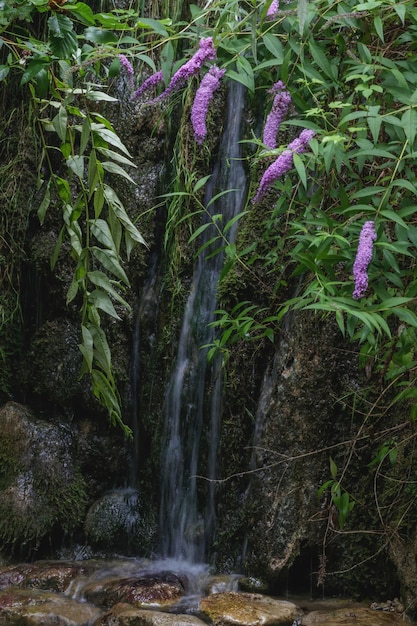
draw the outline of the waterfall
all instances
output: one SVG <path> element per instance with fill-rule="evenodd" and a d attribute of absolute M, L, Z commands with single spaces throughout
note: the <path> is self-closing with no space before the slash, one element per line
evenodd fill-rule
<path fill-rule="evenodd" d="M 185 306 L 176 359 L 166 391 L 164 410 L 164 433 L 161 464 L 161 500 L 160 519 L 163 556 L 194 562 L 203 562 L 206 557 L 207 548 L 215 527 L 214 486 L 212 481 L 216 476 L 216 452 L 221 413 L 222 387 L 220 362 L 208 364 L 207 350 L 200 347 L 213 342 L 215 330 L 209 325 L 214 319 L 217 296 L 217 285 L 223 262 L 223 254 L 208 254 L 209 248 L 205 248 L 199 255 L 195 267 L 189 295 Z M 221 213 L 223 225 L 243 210 L 246 197 L 246 179 L 239 142 L 243 117 L 245 89 L 241 84 L 231 81 L 227 102 L 227 117 L 221 142 L 218 160 L 206 188 L 205 205 L 212 215 Z M 208 488 L 204 496 L 205 502 L 199 502 L 198 472 L 203 473 L 208 480 Z M 203 436 L 207 438 L 207 449 L 205 469 L 201 469 L 201 444 Z M 212 227 L 207 227 L 203 234 L 208 242 L 214 235 Z M 236 224 L 228 232 L 229 241 L 233 241 L 236 234 Z M 230 191 L 213 200 L 215 196 L 224 190 Z"/>

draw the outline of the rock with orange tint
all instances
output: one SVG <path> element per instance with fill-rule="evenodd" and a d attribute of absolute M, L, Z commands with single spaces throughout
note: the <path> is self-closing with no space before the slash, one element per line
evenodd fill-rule
<path fill-rule="evenodd" d="M 254 593 L 225 592 L 211 595 L 201 600 L 199 608 L 200 612 L 216 626 L 273 626 L 290 624 L 302 614 L 301 610 L 293 603 Z"/>

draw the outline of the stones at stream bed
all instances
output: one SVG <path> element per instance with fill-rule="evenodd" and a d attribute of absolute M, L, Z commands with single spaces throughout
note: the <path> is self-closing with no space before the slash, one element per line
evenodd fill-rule
<path fill-rule="evenodd" d="M 11 566 L 5 566 L 0 568 L 0 590 L 4 589 L 11 586 L 25 588 L 34 588 L 58 592 L 64 592 L 75 578 L 81 575 L 85 575 L 89 573 L 89 569 L 86 565 L 69 563 L 55 562 L 46 562 L 27 563 Z"/>
<path fill-rule="evenodd" d="M 216 626 L 275 626 L 282 624 L 286 626 L 301 616 L 302 612 L 294 603 L 254 593 L 238 592 L 228 592 L 210 595 L 200 602 L 199 611 Z"/>
<path fill-rule="evenodd" d="M 121 603 L 113 606 L 111 610 L 107 612 L 95 621 L 93 626 L 207 626 L 207 624 L 195 616 L 184 614 L 176 614 L 137 608 L 125 603 Z"/>
<path fill-rule="evenodd" d="M 175 562 L 168 568 L 166 561 L 160 563 L 130 559 L 114 559 L 109 561 L 95 560 L 72 562 L 57 561 L 30 563 L 0 567 L 0 626 L 280 626 L 399 626 L 404 624 L 403 607 L 399 600 L 368 604 L 334 598 L 318 600 L 295 599 L 293 603 L 258 593 L 238 591 L 238 577 L 222 575 L 211 576 L 206 568 L 175 570 Z"/>
<path fill-rule="evenodd" d="M 404 626 L 405 623 L 402 615 L 398 613 L 388 612 L 370 609 L 370 608 L 359 607 L 357 608 L 343 608 L 332 611 L 312 611 L 302 618 L 299 626 Z"/>
<path fill-rule="evenodd" d="M 98 618 L 102 612 L 99 608 L 63 595 L 52 592 L 35 589 L 23 589 L 10 588 L 0 592 L 0 624 L 10 626 L 42 626 L 46 625 L 63 626 L 86 626 Z"/>
<path fill-rule="evenodd" d="M 175 604 L 185 595 L 187 583 L 185 577 L 169 572 L 161 572 L 154 575 L 145 575 L 137 577 L 108 579 L 103 581 L 96 581 L 84 589 L 84 596 L 90 602 L 99 606 L 110 607 L 119 603 L 125 603 L 139 607 L 153 607 L 166 606 Z"/>

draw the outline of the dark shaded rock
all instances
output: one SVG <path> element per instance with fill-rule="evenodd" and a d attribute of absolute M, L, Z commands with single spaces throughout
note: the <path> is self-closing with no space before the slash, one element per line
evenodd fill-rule
<path fill-rule="evenodd" d="M 85 531 L 87 539 L 93 546 L 110 551 L 119 551 L 125 554 L 133 554 L 143 556 L 150 556 L 154 548 L 157 531 L 157 524 L 151 513 L 141 500 L 138 491 L 131 489 L 125 489 L 112 492 L 104 495 L 92 505 L 87 514 L 85 524 Z"/>
<path fill-rule="evenodd" d="M 244 507 L 247 518 L 247 548 L 245 566 L 249 574 L 267 580 L 276 594 L 280 593 L 289 583 L 291 592 L 309 588 L 313 575 L 313 586 L 322 583 L 327 572 L 344 570 L 350 574 L 326 578 L 326 592 L 336 593 L 340 588 L 350 595 L 361 597 L 365 594 L 386 594 L 388 589 L 381 589 L 384 579 L 380 577 L 380 587 L 375 591 L 375 568 L 378 564 L 368 560 L 379 551 L 372 536 L 367 537 L 340 533 L 336 510 L 326 492 L 319 497 L 319 488 L 330 478 L 329 461 L 331 456 L 340 473 L 344 465 L 349 443 L 335 447 L 334 442 L 349 442 L 359 428 L 351 418 L 351 409 L 341 398 L 357 393 L 362 383 L 357 354 L 351 349 L 344 349 L 339 329 L 331 319 L 323 320 L 306 311 L 293 314 L 284 325 L 278 350 L 266 369 L 259 399 L 253 445 L 252 472 L 249 486 L 244 496 Z M 344 473 L 344 484 L 349 492 L 368 494 L 370 485 L 366 483 L 366 476 L 356 458 Z M 372 529 L 368 506 L 366 530 Z M 331 544 L 323 559 L 323 542 Z M 357 505 L 347 523 L 360 511 Z M 365 569 L 369 575 L 364 585 Z M 380 561 L 387 560 L 385 552 Z M 291 571 L 297 567 L 293 577 Z M 366 454 L 362 445 L 361 453 Z"/>
<path fill-rule="evenodd" d="M 279 600 L 259 594 L 230 592 L 211 595 L 201 601 L 199 608 L 202 614 L 217 626 L 234 626 L 238 624 L 242 626 L 275 626 L 279 624 L 290 625 L 301 615 L 301 610 L 293 603 Z"/>
<path fill-rule="evenodd" d="M 258 578 L 252 577 L 241 577 L 238 582 L 239 590 L 241 591 L 257 593 L 268 593 L 269 587 L 268 583 Z"/>
<path fill-rule="evenodd" d="M 151 607 L 172 605 L 179 601 L 185 594 L 187 582 L 185 578 L 170 572 L 162 572 L 157 574 L 153 574 L 136 577 L 110 579 L 93 583 L 84 590 L 85 597 L 91 602 L 98 605 L 106 607 L 111 607 L 118 603 L 125 603 L 132 604 L 136 606 L 153 606 Z"/>
<path fill-rule="evenodd" d="M 46 537 L 52 542 L 55 531 L 70 532 L 80 524 L 83 517 L 86 499 L 84 482 L 75 459 L 73 434 L 68 426 L 60 424 L 52 424 L 35 418 L 28 409 L 16 403 L 11 402 L 0 408 L 0 536 L 5 552 L 24 555 L 40 545 Z"/>
<path fill-rule="evenodd" d="M 105 492 L 109 491 L 126 479 L 127 471 L 129 464 L 128 443 L 121 429 L 115 428 L 108 423 L 107 418 L 103 417 L 100 421 L 87 418 L 78 421 L 76 435 L 77 457 L 85 482 L 90 503 L 101 497 Z"/>

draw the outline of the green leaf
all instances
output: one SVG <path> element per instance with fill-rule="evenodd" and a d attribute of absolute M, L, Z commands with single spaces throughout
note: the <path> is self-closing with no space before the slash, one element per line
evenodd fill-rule
<path fill-rule="evenodd" d="M 193 193 L 195 193 L 196 194 L 201 188 L 205 186 L 205 185 L 211 177 L 211 175 L 206 175 L 198 180 L 195 184 L 193 188 Z"/>
<path fill-rule="evenodd" d="M 144 239 L 136 227 L 131 221 L 126 212 L 123 205 L 112 188 L 107 185 L 104 185 L 104 195 L 107 202 L 114 212 L 119 221 L 120 221 L 133 240 L 140 244 L 147 245 Z"/>
<path fill-rule="evenodd" d="M 336 464 L 332 458 L 330 457 L 329 461 L 330 463 L 330 473 L 332 477 L 333 480 L 336 480 L 337 476 L 337 468 Z"/>
<path fill-rule="evenodd" d="M 118 102 L 118 99 L 104 92 L 96 90 L 91 90 L 89 89 L 85 91 L 85 97 L 89 100 L 95 102 L 105 101 L 106 102 Z"/>
<path fill-rule="evenodd" d="M 111 352 L 107 340 L 106 336 L 103 330 L 99 327 L 91 323 L 88 328 L 89 328 L 93 341 L 94 351 L 94 357 L 97 361 L 104 372 L 111 373 Z"/>
<path fill-rule="evenodd" d="M 66 59 L 71 58 L 73 54 L 77 51 L 78 44 L 76 35 L 73 29 L 73 23 L 70 18 L 60 13 L 55 13 L 48 19 L 49 35 L 49 42 L 53 55 L 61 59 Z"/>
<path fill-rule="evenodd" d="M 307 176 L 305 166 L 302 158 L 297 153 L 293 153 L 293 163 L 300 179 L 305 189 L 307 189 Z"/>
<path fill-rule="evenodd" d="M 94 25 L 95 23 L 94 15 L 92 9 L 88 5 L 83 2 L 78 2 L 75 4 L 70 4 L 69 2 L 65 4 L 65 10 L 76 16 L 83 24 L 88 25 Z"/>
<path fill-rule="evenodd" d="M 82 324 L 81 326 L 83 343 L 79 345 L 79 348 L 82 353 L 89 372 L 91 373 L 93 364 L 93 357 L 94 353 L 93 346 L 93 339 L 92 335 L 90 331 L 86 326 Z"/>
<path fill-rule="evenodd" d="M 382 42 L 383 43 L 384 43 L 384 39 L 383 24 L 381 17 L 378 15 L 374 17 L 374 25 L 375 31 Z"/>
<path fill-rule="evenodd" d="M 10 68 L 8 65 L 0 65 L 0 82 L 4 80 L 7 76 L 9 74 Z"/>
<path fill-rule="evenodd" d="M 88 278 L 92 283 L 98 287 L 103 291 L 109 295 L 110 295 L 121 304 L 129 311 L 132 310 L 130 306 L 119 294 L 114 287 L 112 282 L 105 273 L 99 270 L 95 270 L 88 273 Z"/>
<path fill-rule="evenodd" d="M 67 121 L 68 117 L 66 109 L 63 105 L 60 105 L 58 113 L 52 120 L 52 124 L 61 141 L 65 143 L 67 128 Z"/>
<path fill-rule="evenodd" d="M 321 71 L 322 69 L 330 79 L 334 78 L 332 67 L 330 63 L 328 58 L 323 50 L 314 40 L 310 39 L 308 44 L 310 52 L 316 64 Z"/>
<path fill-rule="evenodd" d="M 252 93 L 254 92 L 254 79 L 253 74 L 249 75 L 243 70 L 241 66 L 238 68 L 242 71 L 237 72 L 233 70 L 227 70 L 226 75 L 229 78 L 238 82 L 242 84 Z"/>
<path fill-rule="evenodd" d="M 86 39 L 92 42 L 100 45 L 111 44 L 116 44 L 118 40 L 115 34 L 109 30 L 105 30 L 94 26 L 91 26 L 85 29 L 84 35 Z"/>
<path fill-rule="evenodd" d="M 404 130 L 405 135 L 411 147 L 413 146 L 417 130 L 417 111 L 413 108 L 411 108 L 406 110 L 403 114 L 401 118 L 402 126 Z"/>
<path fill-rule="evenodd" d="M 68 167 L 81 179 L 83 178 L 84 174 L 84 157 L 79 155 L 73 155 L 68 158 L 66 162 Z"/>
<path fill-rule="evenodd" d="M 66 227 L 64 225 L 61 229 L 59 234 L 57 240 L 54 250 L 51 256 L 50 267 L 51 265 L 51 270 L 54 270 L 60 251 L 61 251 L 64 235 L 66 231 Z"/>
<path fill-rule="evenodd" d="M 91 250 L 94 256 L 101 264 L 104 268 L 123 282 L 127 285 L 129 285 L 129 281 L 127 276 L 121 265 L 118 257 L 114 251 L 110 249 L 103 249 L 92 245 Z"/>
<path fill-rule="evenodd" d="M 106 293 L 98 289 L 94 289 L 89 295 L 89 301 L 92 302 L 95 307 L 100 309 L 110 316 L 116 319 L 120 320 L 121 318 L 117 313 L 112 302 Z"/>
<path fill-rule="evenodd" d="M 303 36 L 304 32 L 307 14 L 307 12 L 308 0 L 298 0 L 297 5 L 297 14 L 299 26 L 299 31 L 298 31 L 301 36 Z"/>
<path fill-rule="evenodd" d="M 51 179 L 50 179 L 47 184 L 45 194 L 43 199 L 38 209 L 37 213 L 40 224 L 43 225 L 47 209 L 48 209 L 50 202 L 50 191 Z"/>
<path fill-rule="evenodd" d="M 102 161 L 101 164 L 104 170 L 105 170 L 113 174 L 116 174 L 121 176 L 125 178 L 134 185 L 136 185 L 136 183 L 124 169 L 119 165 L 110 161 Z"/>
<path fill-rule="evenodd" d="M 78 280 L 74 277 L 67 291 L 66 298 L 66 303 L 67 305 L 71 303 L 74 300 L 78 293 L 79 289 L 79 284 Z"/>
<path fill-rule="evenodd" d="M 135 28 L 142 28 L 152 30 L 163 37 L 167 37 L 168 33 L 164 26 L 162 22 L 158 20 L 150 18 L 141 18 L 135 23 Z"/>
<path fill-rule="evenodd" d="M 116 152 L 106 148 L 102 147 L 97 147 L 97 151 L 104 155 L 108 158 L 128 166 L 136 168 L 137 166 L 134 162 L 120 154 Z"/>
<path fill-rule="evenodd" d="M 270 33 L 266 33 L 262 39 L 264 44 L 267 49 L 275 58 L 275 62 L 278 64 L 282 64 L 284 57 L 284 50 L 283 46 L 281 42 L 277 36 Z"/>
<path fill-rule="evenodd" d="M 113 240 L 112 234 L 109 227 L 108 223 L 102 219 L 97 219 L 90 222 L 91 231 L 93 235 L 97 240 L 101 244 L 107 248 L 112 250 L 116 253 L 116 247 Z"/>
<path fill-rule="evenodd" d="M 95 218 L 98 219 L 101 214 L 102 209 L 104 205 L 104 195 L 103 188 L 100 184 L 96 189 L 95 188 L 93 201 Z"/>
<path fill-rule="evenodd" d="M 105 127 L 104 124 L 92 123 L 91 128 L 93 135 L 96 134 L 104 140 L 104 141 L 117 148 L 129 157 L 131 156 L 127 149 L 124 145 L 121 140 L 115 132 Z"/>
<path fill-rule="evenodd" d="M 23 85 L 39 74 L 42 70 L 50 64 L 50 60 L 48 57 L 44 58 L 40 58 L 36 57 L 28 63 L 27 67 L 21 78 L 21 85 Z"/>
<path fill-rule="evenodd" d="M 90 131 L 91 133 L 90 121 L 88 117 L 86 117 L 83 122 L 81 129 L 80 148 L 80 155 L 82 155 L 85 151 L 87 146 L 90 139 Z"/>

